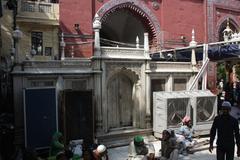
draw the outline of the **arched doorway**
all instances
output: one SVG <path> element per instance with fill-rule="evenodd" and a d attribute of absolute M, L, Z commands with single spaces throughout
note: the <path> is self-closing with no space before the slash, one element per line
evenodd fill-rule
<path fill-rule="evenodd" d="M 147 32 L 149 33 L 150 41 L 153 39 L 153 35 L 151 30 L 147 23 L 142 18 L 131 10 L 127 8 L 121 8 L 116 10 L 108 16 L 106 20 L 102 22 L 102 29 L 100 30 L 101 40 L 101 45 L 106 46 L 114 46 L 118 45 L 119 47 L 123 46 L 124 47 L 135 47 L 136 39 L 137 35 L 138 36 L 140 45 L 143 45 L 144 40 L 143 37 L 144 33 Z M 114 42 L 121 42 L 119 43 L 110 43 L 112 42 L 116 41 Z"/>
<path fill-rule="evenodd" d="M 149 8 L 142 2 L 138 0 L 113 0 L 108 2 L 100 8 L 97 13 L 100 17 L 102 25 L 100 32 L 101 40 L 101 45 L 103 46 L 136 47 L 136 38 L 138 35 L 140 46 L 144 42 L 143 38 L 144 32 L 149 33 L 149 38 L 150 46 L 160 47 L 161 35 L 160 25 L 158 20 Z"/>
<path fill-rule="evenodd" d="M 134 110 L 133 103 L 132 94 L 133 86 L 133 82 L 124 74 L 122 73 L 118 73 L 112 77 L 109 82 L 107 86 L 107 122 L 108 130 L 118 129 L 126 127 L 131 127 L 133 124 L 133 108 Z"/>

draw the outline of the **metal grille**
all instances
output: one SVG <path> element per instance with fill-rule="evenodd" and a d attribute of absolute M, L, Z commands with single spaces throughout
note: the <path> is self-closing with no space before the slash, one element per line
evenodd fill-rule
<path fill-rule="evenodd" d="M 209 121 L 213 120 L 214 116 L 215 97 L 198 97 L 197 100 L 197 122 L 202 122 Z"/>
<path fill-rule="evenodd" d="M 180 98 L 176 99 L 168 99 L 167 117 L 167 122 L 168 126 L 174 127 L 175 125 L 175 127 L 179 125 L 186 114 L 187 113 L 187 109 L 189 100 L 188 98 Z"/>

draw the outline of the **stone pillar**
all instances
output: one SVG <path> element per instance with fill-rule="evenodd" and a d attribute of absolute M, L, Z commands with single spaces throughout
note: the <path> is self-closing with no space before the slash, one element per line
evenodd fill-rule
<path fill-rule="evenodd" d="M 94 113 L 96 113 L 95 117 L 96 129 L 97 133 L 102 133 L 104 129 L 103 122 L 103 117 L 102 113 L 103 115 L 102 106 L 102 80 L 101 73 L 100 71 L 96 71 L 94 75 L 94 101 L 96 112 Z"/>
<path fill-rule="evenodd" d="M 22 55 L 19 54 L 21 54 L 20 52 L 20 48 L 19 44 L 20 46 L 20 41 L 23 36 L 23 34 L 21 30 L 20 30 L 18 26 L 17 25 L 16 30 L 13 31 L 13 37 L 15 41 L 15 62 L 18 63 L 22 62 Z"/>
<path fill-rule="evenodd" d="M 101 55 L 100 44 L 100 33 L 101 25 L 100 18 L 97 13 L 94 19 L 93 25 L 94 33 L 94 56 L 99 56 Z"/>
<path fill-rule="evenodd" d="M 136 40 L 136 48 L 139 48 L 139 37 L 137 35 Z"/>
<path fill-rule="evenodd" d="M 192 33 L 192 40 L 189 44 L 191 48 L 192 47 L 191 61 L 193 68 L 194 69 L 195 69 L 197 62 L 196 64 L 196 60 L 195 47 L 197 46 L 197 42 L 195 40 L 195 32 L 193 28 Z"/>
<path fill-rule="evenodd" d="M 144 33 L 144 54 L 146 58 L 146 62 L 145 73 L 146 77 L 145 75 L 145 89 L 146 103 L 145 101 L 146 109 L 146 113 L 145 118 L 146 128 L 150 128 L 151 126 L 151 107 L 150 109 L 151 101 L 151 79 L 149 74 L 150 72 L 150 59 L 151 61 L 149 54 L 149 44 L 148 33 Z"/>
<path fill-rule="evenodd" d="M 144 33 L 144 50 L 145 56 L 146 58 L 150 58 L 149 55 L 149 42 L 148 33 Z"/>
<path fill-rule="evenodd" d="M 100 34 L 101 24 L 99 16 L 96 13 L 93 24 L 94 35 L 94 55 L 92 61 L 93 65 L 92 65 L 94 73 L 94 106 L 96 110 L 95 120 L 96 126 L 96 132 L 98 133 L 102 133 L 104 129 L 103 123 L 103 119 L 102 114 L 103 114 L 102 107 L 102 80 L 101 61 L 101 57 L 100 38 Z"/>
<path fill-rule="evenodd" d="M 65 47 L 66 45 L 64 41 L 64 33 L 62 33 L 61 36 L 61 40 L 60 44 L 61 48 L 61 60 L 64 60 L 65 58 Z"/>

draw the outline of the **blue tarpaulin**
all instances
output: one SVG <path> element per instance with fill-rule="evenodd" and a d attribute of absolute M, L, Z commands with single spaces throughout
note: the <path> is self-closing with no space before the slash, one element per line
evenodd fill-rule
<path fill-rule="evenodd" d="M 230 45 L 214 46 L 210 46 L 208 50 L 208 55 L 209 59 L 214 61 L 218 60 L 222 60 L 230 58 L 239 58 L 240 56 L 240 50 L 239 45 L 235 44 L 228 44 Z"/>
<path fill-rule="evenodd" d="M 213 45 L 208 47 L 208 57 L 210 60 L 211 61 L 215 61 L 228 59 L 233 58 L 240 58 L 240 48 L 238 44 L 230 44 L 226 45 Z M 192 54 L 191 48 L 189 48 L 185 49 L 172 51 L 166 51 L 161 53 L 159 52 L 151 54 L 150 57 L 155 61 L 177 61 L 186 62 L 191 61 L 191 52 Z M 195 49 L 196 57 L 197 61 L 201 61 L 203 58 L 203 47 L 199 47 Z"/>

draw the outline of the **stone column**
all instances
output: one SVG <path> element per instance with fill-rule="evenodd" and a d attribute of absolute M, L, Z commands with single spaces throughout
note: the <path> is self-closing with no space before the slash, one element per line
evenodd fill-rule
<path fill-rule="evenodd" d="M 197 65 L 196 60 L 195 47 L 197 46 L 197 42 L 195 40 L 195 32 L 193 28 L 192 33 L 192 40 L 189 44 L 191 48 L 192 47 L 191 62 L 194 70 L 196 67 L 196 63 Z"/>
<path fill-rule="evenodd" d="M 146 113 L 145 118 L 146 128 L 150 128 L 151 126 L 151 110 L 150 106 L 151 102 L 151 79 L 149 73 L 150 75 L 150 59 L 151 61 L 149 54 L 149 44 L 148 33 L 144 33 L 144 54 L 146 58 L 146 62 L 145 73 L 146 77 L 145 75 L 145 89 L 146 103 L 145 101 L 146 109 Z"/>
<path fill-rule="evenodd" d="M 94 19 L 93 25 L 94 33 L 94 56 L 99 56 L 101 55 L 100 44 L 100 33 L 101 25 L 100 18 L 97 13 Z"/>
<path fill-rule="evenodd" d="M 65 47 L 66 45 L 64 41 L 64 33 L 62 33 L 61 36 L 61 40 L 60 44 L 61 50 L 61 60 L 64 60 L 65 58 Z"/>
<path fill-rule="evenodd" d="M 103 124 L 103 120 L 102 113 L 103 115 L 102 106 L 102 81 L 101 62 L 101 57 L 100 38 L 100 34 L 101 24 L 100 19 L 98 15 L 96 15 L 94 19 L 93 25 L 94 33 L 94 55 L 92 61 L 92 65 L 94 73 L 94 106 L 96 110 L 95 120 L 96 126 L 96 132 L 98 133 L 102 133 L 104 128 Z"/>
<path fill-rule="evenodd" d="M 137 35 L 136 40 L 136 47 L 138 50 L 139 46 L 139 39 Z"/>
<path fill-rule="evenodd" d="M 144 33 L 144 53 L 146 58 L 150 58 L 149 55 L 149 40 L 148 33 Z"/>

